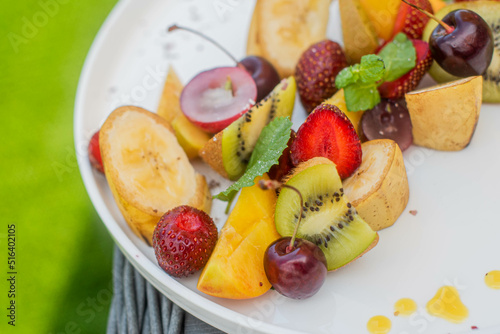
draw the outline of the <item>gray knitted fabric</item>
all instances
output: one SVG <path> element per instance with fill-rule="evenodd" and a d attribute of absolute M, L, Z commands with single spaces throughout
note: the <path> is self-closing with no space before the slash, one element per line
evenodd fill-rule
<path fill-rule="evenodd" d="M 113 264 L 113 296 L 108 321 L 107 330 L 108 334 L 181 334 L 219 334 L 224 333 L 205 323 L 183 310 L 159 292 L 142 277 L 122 254 L 119 248 L 115 246 Z"/>

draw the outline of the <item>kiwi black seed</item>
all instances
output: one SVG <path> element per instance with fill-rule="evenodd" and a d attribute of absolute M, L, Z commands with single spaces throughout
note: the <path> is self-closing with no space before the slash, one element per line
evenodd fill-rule
<path fill-rule="evenodd" d="M 320 163 L 301 170 L 299 165 L 298 171 L 285 183 L 298 189 L 302 194 L 304 205 L 297 236 L 308 240 L 319 246 L 325 254 L 327 260 L 328 270 L 334 270 L 347 264 L 355 259 L 374 246 L 378 240 L 378 236 L 357 213 L 344 194 L 341 181 L 334 164 L 326 163 Z M 283 236 L 292 236 L 300 214 L 300 199 L 296 192 L 287 188 L 283 188 L 278 198 L 275 213 L 275 222 L 278 233 Z"/>

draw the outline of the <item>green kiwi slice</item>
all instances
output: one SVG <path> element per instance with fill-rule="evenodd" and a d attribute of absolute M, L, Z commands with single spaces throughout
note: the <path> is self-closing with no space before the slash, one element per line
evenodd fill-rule
<path fill-rule="evenodd" d="M 493 57 L 491 63 L 483 77 L 483 102 L 496 103 L 500 102 L 500 14 L 500 2 L 496 1 L 473 1 L 471 2 L 463 2 L 451 4 L 444 7 L 435 15 L 440 19 L 452 11 L 460 9 L 467 9 L 475 12 L 481 16 L 490 26 L 493 33 L 494 45 Z M 440 67 L 438 63 L 434 61 L 428 73 L 439 83 L 452 81 L 460 79 L 448 73 Z M 438 24 L 433 20 L 429 20 L 423 34 L 423 40 L 428 41 L 431 34 Z"/>
<path fill-rule="evenodd" d="M 244 172 L 247 166 L 254 148 L 262 130 L 270 121 L 277 117 L 285 117 L 287 116 L 291 118 L 295 101 L 296 83 L 294 77 L 290 77 L 281 81 L 266 98 L 256 104 L 246 113 L 225 129 L 223 130 L 222 141 L 222 156 L 224 168 L 228 176 L 232 180 L 237 180 Z"/>
<path fill-rule="evenodd" d="M 375 246 L 378 241 L 378 234 L 372 230 L 369 226 L 357 213 L 344 194 L 341 181 L 334 164 L 323 158 L 315 158 L 306 162 L 306 166 L 299 165 L 295 174 L 285 183 L 301 191 L 304 203 L 301 221 L 297 233 L 297 237 L 306 239 L 318 245 L 324 251 L 327 261 L 327 266 L 329 271 L 337 269 L 351 262 Z M 282 188 L 276 204 L 275 215 L 275 222 L 278 233 L 283 236 L 292 236 L 300 216 L 300 198 L 296 192 L 288 188 Z"/>

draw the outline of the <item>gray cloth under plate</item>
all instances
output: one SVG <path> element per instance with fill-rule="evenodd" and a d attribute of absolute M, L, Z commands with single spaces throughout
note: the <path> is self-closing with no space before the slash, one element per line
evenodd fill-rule
<path fill-rule="evenodd" d="M 124 256 L 115 245 L 113 264 L 113 296 L 108 321 L 107 334 L 141 334 L 145 333 L 160 334 L 219 334 L 224 333 L 205 323 L 183 310 L 159 292 L 143 278 Z"/>

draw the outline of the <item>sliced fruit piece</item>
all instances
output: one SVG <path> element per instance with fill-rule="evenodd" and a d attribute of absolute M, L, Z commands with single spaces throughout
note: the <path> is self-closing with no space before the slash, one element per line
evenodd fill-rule
<path fill-rule="evenodd" d="M 259 11 L 254 8 L 253 14 L 250 23 L 247 41 L 247 47 L 246 51 L 247 55 L 262 55 L 263 53 L 261 45 L 261 42 L 259 38 L 259 19 L 258 15 Z"/>
<path fill-rule="evenodd" d="M 267 59 L 274 65 L 281 77 L 285 77 L 293 75 L 297 62 L 302 53 L 311 45 L 326 38 L 326 31 L 329 15 L 330 0 L 304 0 L 300 1 L 286 0 L 258 0 L 256 4 L 255 10 L 258 16 L 258 37 L 262 50 L 263 54 L 259 54 Z"/>
<path fill-rule="evenodd" d="M 180 103 L 182 111 L 187 118 L 201 129 L 211 133 L 215 133 L 222 130 L 250 109 L 251 106 L 255 103 L 257 95 L 257 87 L 250 73 L 245 69 L 238 67 L 220 67 L 199 73 L 186 85 L 181 94 Z"/>
<path fill-rule="evenodd" d="M 88 152 L 89 160 L 92 166 L 97 170 L 102 173 L 104 173 L 104 169 L 101 155 L 99 145 L 99 131 L 96 131 L 91 138 L 89 142 L 88 148 Z"/>
<path fill-rule="evenodd" d="M 383 98 L 396 99 L 403 97 L 405 93 L 411 91 L 416 88 L 423 77 L 432 64 L 432 57 L 428 43 L 420 40 L 412 40 L 417 55 L 415 68 L 396 80 L 389 82 L 385 82 L 378 87 L 380 94 Z"/>
<path fill-rule="evenodd" d="M 297 136 L 292 145 L 291 152 L 292 162 L 296 165 L 315 157 L 324 157 L 329 159 L 335 163 L 339 174 L 341 178 L 347 178 L 357 169 L 361 162 L 362 154 L 360 140 L 352 124 L 346 116 L 335 106 L 327 104 L 320 104 L 307 118 L 297 131 Z"/>
<path fill-rule="evenodd" d="M 482 86 L 482 76 L 477 76 L 463 79 L 413 92 L 406 94 L 407 107 L 410 114 L 413 130 L 414 144 L 443 151 L 456 151 L 464 149 L 470 142 L 478 121 L 481 106 Z"/>
<path fill-rule="evenodd" d="M 248 56 L 239 61 L 221 45 L 214 40 L 196 30 L 187 27 L 183 27 L 176 25 L 171 25 L 168 30 L 169 32 L 177 30 L 181 30 L 188 31 L 206 40 L 223 52 L 234 61 L 237 67 L 245 69 L 250 74 L 256 85 L 257 91 L 257 97 L 252 100 L 259 101 L 270 93 L 275 86 L 279 83 L 280 78 L 274 66 L 266 59 L 262 57 L 254 55 Z M 213 91 L 213 82 L 209 82 L 207 92 L 217 97 L 218 99 L 217 103 L 223 102 L 234 102 L 226 97 L 226 101 L 224 101 L 223 95 L 224 91 L 230 91 L 234 98 L 235 93 L 231 78 L 228 76 L 224 85 L 224 89 L 221 94 L 220 89 Z M 221 70 L 216 68 L 217 69 L 212 70 L 213 78 L 223 74 Z M 205 101 L 210 103 L 210 100 Z"/>
<path fill-rule="evenodd" d="M 361 0 L 360 2 L 368 16 L 377 33 L 379 37 L 385 40 L 390 40 L 392 35 L 393 35 L 394 25 L 396 18 L 401 2 L 400 0 L 390 0 L 386 1 L 374 0 Z"/>
<path fill-rule="evenodd" d="M 348 117 L 359 136 L 359 124 L 362 116 L 364 112 L 363 111 L 353 112 L 348 111 L 345 100 L 344 91 L 345 90 L 341 89 L 331 97 L 323 102 L 323 103 L 332 105 L 336 106 Z"/>
<path fill-rule="evenodd" d="M 218 133 L 203 146 L 199 152 L 199 155 L 205 163 L 206 163 L 215 171 L 224 178 L 229 179 L 229 175 L 224 168 L 224 163 L 222 153 L 222 139 L 224 131 Z"/>
<path fill-rule="evenodd" d="M 263 259 L 266 248 L 274 241 L 280 237 L 275 228 L 273 219 L 276 196 L 273 191 L 265 191 L 259 188 L 258 183 L 251 187 L 243 188 L 234 208 L 220 233 L 220 237 L 210 258 L 199 278 L 197 288 L 204 293 L 214 296 L 233 299 L 244 299 L 260 296 L 270 289 L 271 285 L 267 279 L 264 269 Z M 263 179 L 269 179 L 265 175 Z"/>
<path fill-rule="evenodd" d="M 100 131 L 100 147 L 107 179 L 112 193 L 123 216 L 134 233 L 143 238 L 151 246 L 153 231 L 158 221 L 163 214 L 174 207 L 185 204 L 209 212 L 211 205 L 211 196 L 205 178 L 194 170 L 185 153 L 177 142 L 174 133 L 167 121 L 157 115 L 139 107 L 129 106 L 123 106 L 112 112 L 103 125 Z"/>
<path fill-rule="evenodd" d="M 299 165 L 285 184 L 298 188 L 304 198 L 304 204 L 301 222 L 298 229 L 297 237 L 309 240 L 319 246 L 326 255 L 328 270 L 335 270 L 351 262 L 375 246 L 378 241 L 378 234 L 372 230 L 368 224 L 357 214 L 356 210 L 344 195 L 341 181 L 334 164 L 326 158 L 314 158 Z M 300 200 L 295 191 L 287 188 L 282 188 L 276 204 L 275 215 L 276 230 L 283 236 L 289 236 L 293 235 L 296 224 L 301 213 Z"/>
<path fill-rule="evenodd" d="M 364 113 L 360 123 L 361 139 L 364 141 L 379 139 L 389 139 L 394 140 L 402 151 L 406 150 L 413 142 L 411 120 L 404 99 L 392 100 L 383 99 L 375 108 L 369 110 Z"/>
<path fill-rule="evenodd" d="M 262 101 L 257 104 L 253 107 L 244 115 L 218 134 L 204 146 L 200 152 L 202 159 L 221 175 L 232 180 L 238 179 L 244 172 L 249 161 L 252 152 L 263 128 L 272 120 L 277 117 L 291 117 L 293 110 L 295 98 L 296 85 L 294 77 L 290 77 L 281 81 L 279 85 Z"/>
<path fill-rule="evenodd" d="M 339 5 L 342 28 L 344 47 L 348 62 L 351 64 L 359 63 L 363 55 L 374 53 L 378 46 L 378 38 L 375 29 L 369 19 L 367 14 L 364 10 L 360 3 L 360 0 L 339 0 Z"/>
<path fill-rule="evenodd" d="M 436 13 L 448 4 L 445 1 L 441 0 L 430 0 L 430 2 L 432 6 L 433 12 Z"/>
<path fill-rule="evenodd" d="M 175 132 L 176 137 L 179 143 L 184 150 L 190 160 L 198 157 L 198 153 L 201 148 L 210 140 L 210 135 L 203 131 L 198 128 L 192 123 L 182 114 L 174 119 L 171 124 Z"/>
<path fill-rule="evenodd" d="M 443 8 L 434 15 L 440 19 L 450 12 L 459 9 L 468 9 L 477 13 L 489 24 L 492 29 L 494 40 L 498 41 L 500 37 L 500 29 L 497 28 L 500 26 L 500 2 L 496 1 L 473 1 L 469 2 L 463 2 L 451 4 Z M 493 58 L 486 72 L 483 76 L 483 102 L 500 103 L 500 43 L 496 42 L 494 46 Z M 449 74 L 445 71 L 434 61 L 428 73 L 438 82 L 442 83 L 460 79 Z M 434 20 L 430 20 L 426 26 L 423 35 L 423 39 L 428 41 L 431 34 L 437 25 Z"/>
<path fill-rule="evenodd" d="M 423 31 L 426 25 L 429 20 L 429 17 L 421 12 L 405 3 L 401 3 L 396 19 L 394 26 L 394 29 L 392 37 L 396 36 L 399 32 L 403 32 L 411 39 L 421 39 Z M 407 0 L 411 3 L 428 12 L 433 13 L 433 9 L 431 3 L 427 0 Z"/>
<path fill-rule="evenodd" d="M 357 171 L 343 182 L 345 194 L 359 214 L 374 231 L 377 231 L 393 225 L 404 210 L 409 200 L 409 189 L 403 157 L 398 145 L 394 141 L 387 139 L 379 139 L 366 142 L 362 144 L 363 155 L 363 159 L 361 164 Z"/>
<path fill-rule="evenodd" d="M 331 97 L 337 90 L 335 83 L 335 78 L 340 71 L 348 65 L 344 52 L 339 44 L 330 40 L 325 40 L 314 44 L 307 49 L 301 56 L 296 67 L 295 75 L 302 104 L 309 114 L 313 109 L 327 98 Z"/>
<path fill-rule="evenodd" d="M 177 74 L 171 65 L 168 70 L 167 78 L 166 78 L 162 93 L 158 107 L 157 114 L 162 117 L 170 123 L 177 117 L 182 114 L 180 103 L 180 98 L 182 91 L 184 87 Z"/>
<path fill-rule="evenodd" d="M 180 105 L 180 98 L 183 88 L 183 86 L 172 66 L 170 67 L 164 87 L 157 112 L 157 114 L 167 120 L 172 125 L 179 143 L 190 159 L 196 158 L 198 156 L 198 152 L 206 143 L 210 138 L 209 134 L 203 131 L 190 122 L 183 114 Z"/>

